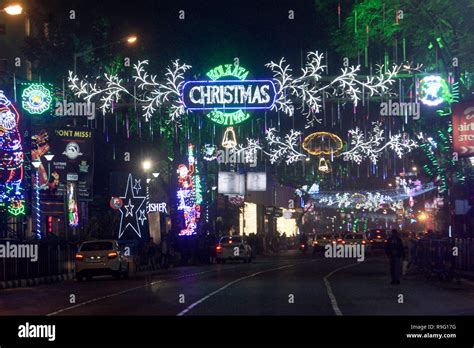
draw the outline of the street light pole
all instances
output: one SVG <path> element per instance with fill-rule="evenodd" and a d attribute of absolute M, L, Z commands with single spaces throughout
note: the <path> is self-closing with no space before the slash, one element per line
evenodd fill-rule
<path fill-rule="evenodd" d="M 104 48 L 119 44 L 125 42 L 132 44 L 136 42 L 137 41 L 137 37 L 132 35 L 114 42 L 94 47 L 90 49 L 80 52 L 78 52 L 74 53 L 74 60 L 73 71 L 75 76 L 77 73 L 77 60 L 78 58 L 96 50 L 102 48 Z"/>
<path fill-rule="evenodd" d="M 32 164 L 35 169 L 35 179 L 36 183 L 35 188 L 35 221 L 36 224 L 35 229 L 36 235 L 40 240 L 42 236 L 41 231 L 41 223 L 40 202 L 40 195 L 39 190 L 40 192 L 39 173 L 39 168 L 41 164 L 41 162 L 39 158 L 35 159 L 37 160 L 32 161 Z"/>

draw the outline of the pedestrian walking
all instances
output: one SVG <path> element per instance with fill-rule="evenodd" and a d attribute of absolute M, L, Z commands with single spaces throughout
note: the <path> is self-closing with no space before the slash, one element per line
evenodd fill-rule
<path fill-rule="evenodd" d="M 396 229 L 391 230 L 391 234 L 386 243 L 385 250 L 387 256 L 388 256 L 390 264 L 391 284 L 400 284 L 401 262 L 405 255 L 403 243 Z"/>

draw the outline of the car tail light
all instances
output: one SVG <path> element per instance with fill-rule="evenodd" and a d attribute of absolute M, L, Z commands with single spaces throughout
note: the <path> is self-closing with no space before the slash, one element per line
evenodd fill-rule
<path fill-rule="evenodd" d="M 366 244 L 366 241 L 364 240 L 363 239 L 362 244 Z"/>
<path fill-rule="evenodd" d="M 222 252 L 222 246 L 221 245 L 217 245 L 216 248 L 216 252 L 218 253 Z"/>
<path fill-rule="evenodd" d="M 315 241 L 314 240 L 313 245 L 317 245 L 318 243 L 319 242 Z"/>
<path fill-rule="evenodd" d="M 300 248 L 301 246 L 301 248 L 305 248 L 305 244 L 301 244 Z"/>
<path fill-rule="evenodd" d="M 76 253 L 75 258 L 77 261 L 82 261 L 84 260 L 84 256 L 81 254 L 77 254 Z"/>
<path fill-rule="evenodd" d="M 108 258 L 111 259 L 116 258 L 118 255 L 118 253 L 114 251 L 115 252 L 111 252 L 107 254 Z"/>
<path fill-rule="evenodd" d="M 370 240 L 370 243 L 374 243 L 374 240 Z"/>
<path fill-rule="evenodd" d="M 347 243 L 343 240 L 340 242 L 343 244 Z"/>

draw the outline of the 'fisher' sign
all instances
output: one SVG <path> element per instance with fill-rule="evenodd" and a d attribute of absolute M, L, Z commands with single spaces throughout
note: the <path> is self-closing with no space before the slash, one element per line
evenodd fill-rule
<path fill-rule="evenodd" d="M 217 80 L 213 81 L 189 81 L 184 84 L 183 89 L 183 103 L 188 110 L 249 110 L 270 109 L 274 105 L 276 93 L 274 83 L 269 80 Z"/>

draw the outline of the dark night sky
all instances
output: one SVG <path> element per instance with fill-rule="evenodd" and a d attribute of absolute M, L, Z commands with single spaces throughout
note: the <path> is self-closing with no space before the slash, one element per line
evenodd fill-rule
<path fill-rule="evenodd" d="M 141 38 L 140 44 L 145 56 L 136 56 L 141 59 L 148 58 L 152 64 L 166 65 L 170 60 L 178 58 L 193 65 L 196 70 L 205 72 L 209 68 L 237 57 L 241 59 L 241 64 L 257 74 L 257 69 L 263 69 L 263 63 L 285 56 L 295 65 L 301 64 L 301 54 L 309 50 L 326 50 L 328 33 L 325 29 L 328 18 L 327 14 L 318 14 L 314 0 L 265 0 L 253 1 L 249 0 L 207 1 L 148 1 L 129 2 L 107 1 L 94 2 L 86 1 L 91 5 L 84 7 L 81 3 L 82 15 L 90 13 L 105 14 L 111 17 L 114 35 L 120 36 L 130 32 L 136 32 Z M 180 9 L 185 11 L 185 19 L 181 21 L 178 17 Z M 335 2 L 332 20 L 337 20 L 336 10 L 337 2 Z M 290 9 L 294 11 L 295 20 L 288 19 Z"/>

